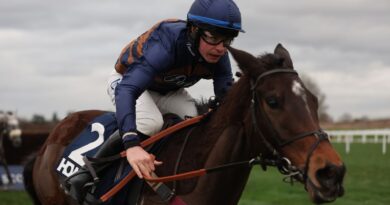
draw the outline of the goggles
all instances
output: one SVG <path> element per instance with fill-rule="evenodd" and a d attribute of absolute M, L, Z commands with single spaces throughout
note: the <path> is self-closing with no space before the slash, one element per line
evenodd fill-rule
<path fill-rule="evenodd" d="M 218 45 L 221 43 L 223 43 L 223 46 L 226 47 L 230 46 L 232 44 L 234 37 L 229 37 L 214 33 L 212 33 L 208 31 L 202 31 L 201 36 L 201 37 L 207 44 L 214 45 Z"/>

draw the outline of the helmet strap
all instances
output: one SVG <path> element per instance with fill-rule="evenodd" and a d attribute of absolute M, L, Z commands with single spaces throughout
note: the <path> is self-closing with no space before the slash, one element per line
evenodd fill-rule
<path fill-rule="evenodd" d="M 207 62 L 199 52 L 199 48 L 201 36 L 203 31 L 203 29 L 191 23 L 187 23 L 188 33 L 188 40 L 191 45 L 191 50 L 194 55 L 194 59 L 193 66 L 201 59 L 202 61 Z"/>
<path fill-rule="evenodd" d="M 187 26 L 188 28 L 188 39 L 192 46 L 191 45 L 191 49 L 195 55 L 195 57 L 199 57 L 200 56 L 199 51 L 199 45 L 200 37 L 201 33 L 200 28 L 190 23 L 189 22 Z"/>

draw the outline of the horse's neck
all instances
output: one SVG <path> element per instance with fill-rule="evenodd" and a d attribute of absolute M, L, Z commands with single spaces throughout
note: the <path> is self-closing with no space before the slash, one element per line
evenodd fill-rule
<path fill-rule="evenodd" d="M 252 154 L 253 142 L 246 132 L 244 122 L 248 115 L 250 99 L 249 94 L 245 93 L 249 87 L 241 84 L 233 87 L 226 100 L 226 104 L 222 104 L 211 120 L 210 125 L 217 125 L 213 128 L 221 130 L 217 133 L 217 139 L 206 160 L 205 167 L 212 167 L 233 162 L 248 160 Z M 249 167 L 239 167 L 222 170 L 217 173 L 213 173 L 199 179 L 198 183 L 193 193 L 192 199 L 202 204 L 237 204 L 249 176 L 250 171 Z M 237 96 L 238 92 L 242 95 Z"/>
<path fill-rule="evenodd" d="M 195 189 L 191 194 L 191 202 L 195 202 L 192 204 L 236 204 L 238 201 L 246 183 L 250 171 L 249 167 L 241 168 L 243 167 L 230 168 L 221 170 L 218 172 L 210 174 L 200 178 Z M 249 158 L 247 150 L 248 145 L 243 135 L 243 129 L 237 126 L 233 126 L 225 129 L 217 141 L 215 146 L 211 151 L 205 165 L 206 168 L 214 167 L 220 165 L 243 160 L 247 160 Z"/>

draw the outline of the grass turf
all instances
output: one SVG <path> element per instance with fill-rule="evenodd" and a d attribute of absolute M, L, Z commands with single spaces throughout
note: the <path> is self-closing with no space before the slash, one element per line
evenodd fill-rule
<path fill-rule="evenodd" d="M 344 144 L 334 144 L 335 148 L 339 151 L 347 167 L 347 172 L 344 185 L 346 191 L 344 196 L 336 200 L 333 204 L 342 205 L 374 205 L 386 205 L 390 203 L 390 178 L 387 173 L 390 173 L 390 152 L 382 156 L 381 148 L 382 144 L 352 144 L 350 154 L 345 154 Z M 307 194 L 304 190 L 303 185 L 299 184 L 292 186 L 281 181 L 282 177 L 275 169 L 263 173 L 259 168 L 255 167 L 252 171 L 250 178 L 239 204 L 242 205 L 282 205 L 286 204 L 291 205 L 296 205 L 311 204 Z"/>
<path fill-rule="evenodd" d="M 345 186 L 346 194 L 341 198 L 336 200 L 333 204 L 338 205 L 373 205 L 385 205 L 390 204 L 390 178 L 387 173 L 390 173 L 390 152 L 382 156 L 381 149 L 382 144 L 351 144 L 351 153 L 345 154 L 344 144 L 334 144 L 341 155 L 347 167 L 347 174 L 345 180 Z M 271 169 L 264 173 L 259 167 L 254 167 L 247 185 L 240 202 L 239 205 L 300 205 L 311 204 L 307 194 L 301 184 L 290 185 L 282 182 L 282 176 L 276 170 Z M 31 205 L 32 203 L 25 192 L 0 191 L 0 205 Z"/>

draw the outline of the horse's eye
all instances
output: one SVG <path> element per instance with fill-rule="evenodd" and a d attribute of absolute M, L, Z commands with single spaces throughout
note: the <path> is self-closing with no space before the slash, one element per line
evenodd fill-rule
<path fill-rule="evenodd" d="M 267 97 L 265 100 L 268 106 L 272 109 L 276 109 L 280 107 L 280 105 L 277 98 L 273 97 Z"/>

